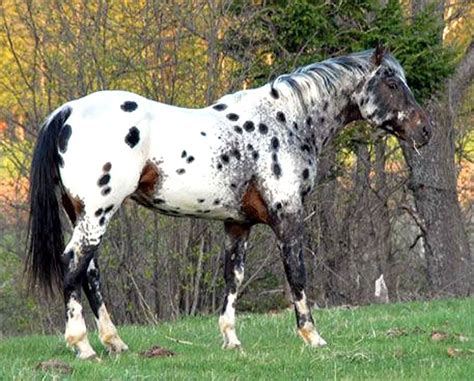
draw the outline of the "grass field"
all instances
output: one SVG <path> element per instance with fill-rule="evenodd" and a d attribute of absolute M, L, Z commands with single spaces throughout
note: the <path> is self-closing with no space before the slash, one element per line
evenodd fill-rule
<path fill-rule="evenodd" d="M 33 336 L 3 339 L 0 343 L 0 380 L 60 379 L 97 380 L 126 380 L 159 379 L 252 380 L 256 379 L 275 380 L 348 380 L 357 379 L 390 380 L 410 379 L 415 380 L 474 380 L 474 299 L 464 299 L 371 306 L 354 309 L 332 309 L 315 311 L 320 331 L 329 344 L 325 349 L 314 349 L 305 347 L 295 333 L 293 312 L 288 311 L 277 314 L 239 316 L 238 331 L 244 347 L 242 351 L 221 351 L 221 338 L 217 331 L 217 316 L 195 317 L 151 327 L 122 327 L 119 332 L 130 348 L 129 352 L 120 356 L 110 356 L 102 349 L 94 332 L 90 336 L 92 344 L 99 354 L 102 362 L 80 361 L 67 349 L 60 336 Z M 139 354 L 157 344 L 174 352 L 176 356 L 146 358 Z M 47 370 L 38 369 L 38 363 L 53 359 L 58 360 L 68 367 L 62 372 L 55 368 Z"/>

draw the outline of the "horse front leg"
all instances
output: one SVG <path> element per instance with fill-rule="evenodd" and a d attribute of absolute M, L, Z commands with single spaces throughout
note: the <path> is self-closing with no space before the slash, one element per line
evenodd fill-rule
<path fill-rule="evenodd" d="M 315 328 L 314 322 L 306 296 L 305 290 L 306 278 L 303 250 L 303 221 L 302 216 L 298 215 L 283 216 L 274 224 L 273 228 L 277 236 L 279 249 L 287 279 L 290 286 L 296 317 L 298 333 L 307 344 L 313 347 L 318 347 L 325 346 L 326 342 L 319 334 Z"/>
<path fill-rule="evenodd" d="M 100 273 L 97 259 L 95 256 L 89 263 L 86 274 L 82 284 L 83 289 L 87 297 L 92 310 L 95 316 L 100 340 L 110 353 L 119 353 L 128 350 L 128 347 L 119 336 L 116 328 L 112 321 L 104 303 L 100 288 L 101 288 Z"/>
<path fill-rule="evenodd" d="M 223 347 L 227 349 L 239 348 L 241 344 L 236 334 L 235 327 L 235 304 L 237 297 L 238 289 L 243 281 L 244 273 L 244 265 L 248 238 L 250 231 L 250 226 L 245 224 L 231 223 L 226 222 L 224 225 L 226 234 L 225 243 L 225 262 L 224 266 L 225 292 L 223 307 L 219 320 L 219 326 L 224 340 Z"/>

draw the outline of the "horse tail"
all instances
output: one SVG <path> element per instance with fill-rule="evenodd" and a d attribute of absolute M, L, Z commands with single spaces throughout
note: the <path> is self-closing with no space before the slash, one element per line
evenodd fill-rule
<path fill-rule="evenodd" d="M 38 283 L 47 294 L 51 294 L 54 286 L 61 290 L 63 275 L 63 269 L 61 263 L 61 258 L 64 248 L 63 232 L 60 215 L 60 204 L 57 196 L 64 191 L 59 172 L 59 165 L 63 161 L 58 151 L 58 142 L 61 129 L 71 113 L 71 107 L 64 106 L 52 114 L 42 126 L 34 149 L 30 174 L 30 188 L 29 193 L 30 211 L 28 229 L 28 244 L 25 270 L 29 276 L 29 285 L 30 291 Z"/>

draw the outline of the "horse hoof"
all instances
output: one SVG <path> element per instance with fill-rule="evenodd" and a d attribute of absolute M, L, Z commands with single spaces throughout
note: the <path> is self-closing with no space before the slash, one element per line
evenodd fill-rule
<path fill-rule="evenodd" d="M 108 348 L 109 353 L 113 355 L 117 355 L 127 351 L 129 350 L 129 347 L 124 343 L 119 343 L 121 344 L 114 345 L 110 345 Z"/>
<path fill-rule="evenodd" d="M 95 352 L 80 352 L 77 354 L 77 358 L 81 360 L 84 360 L 96 362 L 101 362 L 101 359 L 99 358 Z"/>
<path fill-rule="evenodd" d="M 229 343 L 225 343 L 222 348 L 228 350 L 241 350 L 242 348 L 241 343 L 239 342 L 231 342 Z"/>
<path fill-rule="evenodd" d="M 318 348 L 323 347 L 327 345 L 327 343 L 322 337 L 318 337 L 317 339 L 310 343 L 311 347 Z"/>

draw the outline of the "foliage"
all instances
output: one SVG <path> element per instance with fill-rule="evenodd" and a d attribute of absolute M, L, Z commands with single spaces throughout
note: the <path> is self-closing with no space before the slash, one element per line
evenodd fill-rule
<path fill-rule="evenodd" d="M 391 0 L 383 8 L 378 0 L 368 0 L 353 2 L 329 2 L 322 0 L 299 0 L 295 1 L 273 1 L 261 19 L 256 19 L 256 26 L 267 31 L 261 36 L 273 36 L 273 39 L 266 37 L 255 51 L 260 63 L 254 70 L 254 77 L 266 82 L 269 73 L 289 71 L 295 67 L 314 62 L 333 56 L 373 48 L 381 42 L 390 49 L 406 70 L 408 82 L 418 100 L 425 100 L 438 90 L 447 76 L 452 72 L 455 56 L 453 50 L 442 45 L 442 35 L 443 25 L 438 21 L 434 6 L 428 7 L 411 19 L 406 16 L 399 1 Z M 266 58 L 270 53 L 275 61 L 269 67 Z"/>
<path fill-rule="evenodd" d="M 289 311 L 276 314 L 242 316 L 238 321 L 238 330 L 244 346 L 244 351 L 222 350 L 216 317 L 195 317 L 148 327 L 122 327 L 119 332 L 130 347 L 130 351 L 118 357 L 109 356 L 104 349 L 97 351 L 103 362 L 79 361 L 65 346 L 62 336 L 31 336 L 0 341 L 0 379 L 79 379 L 112 379 L 117 380 L 154 378 L 167 379 L 270 379 L 276 380 L 299 379 L 418 379 L 425 380 L 470 379 L 474 370 L 471 317 L 474 312 L 473 299 L 465 299 L 372 306 L 356 309 L 332 309 L 315 311 L 320 330 L 329 343 L 328 348 L 312 349 L 304 346 L 294 331 L 294 313 Z M 138 354 L 157 344 L 175 352 L 176 356 L 146 359 Z M 52 359 L 61 360 L 71 371 L 62 374 L 52 370 L 48 372 L 38 369 L 38 363 Z M 95 334 L 90 336 L 94 348 L 102 348 Z"/>

